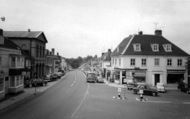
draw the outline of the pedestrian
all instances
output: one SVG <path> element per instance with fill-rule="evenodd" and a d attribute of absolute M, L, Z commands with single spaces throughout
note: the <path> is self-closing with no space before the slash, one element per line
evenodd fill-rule
<path fill-rule="evenodd" d="M 121 99 L 122 98 L 121 95 L 121 87 L 118 87 L 118 98 Z"/>

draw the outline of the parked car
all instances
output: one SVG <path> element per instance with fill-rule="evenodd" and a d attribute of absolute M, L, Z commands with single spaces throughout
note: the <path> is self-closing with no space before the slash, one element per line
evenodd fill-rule
<path fill-rule="evenodd" d="M 104 81 L 102 77 L 100 76 L 97 77 L 97 82 L 100 83 L 104 83 Z"/>
<path fill-rule="evenodd" d="M 156 87 L 158 92 L 160 92 L 165 93 L 166 91 L 165 87 L 163 83 L 157 83 Z"/>
<path fill-rule="evenodd" d="M 182 83 L 180 86 L 180 90 L 183 92 L 190 94 L 190 87 L 188 87 L 188 84 Z"/>
<path fill-rule="evenodd" d="M 88 82 L 92 82 L 96 83 L 97 81 L 97 77 L 95 73 L 91 72 L 86 74 L 88 75 L 87 76 L 86 81 Z"/>
<path fill-rule="evenodd" d="M 51 74 L 49 74 L 45 76 L 44 79 L 45 80 L 48 82 L 52 81 L 50 80 L 51 76 Z"/>
<path fill-rule="evenodd" d="M 133 88 L 134 95 L 135 94 L 139 94 L 139 91 L 142 90 L 143 90 L 143 95 L 147 95 L 156 96 L 158 95 L 158 91 L 155 89 L 146 84 L 139 84 L 137 87 Z"/>
<path fill-rule="evenodd" d="M 136 87 L 136 84 L 131 82 L 126 84 L 127 85 L 127 89 L 130 90 L 134 90 L 132 89 Z"/>
<path fill-rule="evenodd" d="M 55 73 L 53 74 L 51 74 L 50 79 L 52 81 L 53 81 L 58 79 L 58 75 Z"/>

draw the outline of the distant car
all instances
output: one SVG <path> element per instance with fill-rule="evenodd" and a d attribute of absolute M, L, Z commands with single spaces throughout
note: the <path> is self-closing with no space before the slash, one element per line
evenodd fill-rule
<path fill-rule="evenodd" d="M 184 83 L 182 83 L 180 87 L 180 90 L 183 92 L 190 94 L 190 87 L 188 87 L 188 85 Z"/>
<path fill-rule="evenodd" d="M 95 73 L 91 72 L 92 73 L 87 73 L 87 76 L 86 81 L 88 82 L 92 82 L 96 83 L 97 81 L 97 77 Z"/>
<path fill-rule="evenodd" d="M 163 83 L 157 83 L 156 87 L 158 92 L 162 92 L 165 93 L 166 91 L 165 87 Z"/>
<path fill-rule="evenodd" d="M 44 80 L 46 80 L 48 82 L 52 81 L 50 80 L 51 76 L 51 74 L 49 74 L 45 76 Z"/>
<path fill-rule="evenodd" d="M 51 74 L 50 79 L 52 81 L 57 80 L 58 79 L 58 75 L 54 73 L 55 74 Z"/>
<path fill-rule="evenodd" d="M 100 83 L 104 83 L 104 81 L 102 77 L 100 76 L 97 77 L 97 82 Z"/>
<path fill-rule="evenodd" d="M 134 95 L 135 94 L 139 94 L 139 91 L 142 90 L 143 90 L 143 95 L 147 95 L 156 96 L 158 95 L 158 91 L 155 89 L 150 87 L 149 85 L 145 84 L 139 84 L 137 87 L 133 88 Z"/>
<path fill-rule="evenodd" d="M 134 87 L 135 89 L 136 85 L 135 83 L 128 83 L 126 84 L 127 86 L 128 91 L 129 90 L 133 90 Z"/>

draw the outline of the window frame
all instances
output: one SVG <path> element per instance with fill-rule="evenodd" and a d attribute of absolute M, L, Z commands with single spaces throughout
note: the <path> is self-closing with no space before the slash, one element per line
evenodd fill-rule
<path fill-rule="evenodd" d="M 160 66 L 160 59 L 159 58 L 155 58 L 154 61 L 154 66 Z"/>
<path fill-rule="evenodd" d="M 130 66 L 135 66 L 136 63 L 135 58 L 131 58 L 130 61 Z"/>
<path fill-rule="evenodd" d="M 177 66 L 182 66 L 183 64 L 183 60 L 181 59 L 177 59 Z"/>
<path fill-rule="evenodd" d="M 142 58 L 141 61 L 141 65 L 143 66 L 147 66 L 147 59 L 146 58 Z"/>
<path fill-rule="evenodd" d="M 167 60 L 167 66 L 172 66 L 172 60 L 173 59 L 169 58 Z"/>
<path fill-rule="evenodd" d="M 140 43 L 137 43 L 133 44 L 133 47 L 134 51 L 140 52 L 141 50 L 141 44 Z"/>
<path fill-rule="evenodd" d="M 155 52 L 159 52 L 159 44 L 151 44 L 152 51 Z"/>

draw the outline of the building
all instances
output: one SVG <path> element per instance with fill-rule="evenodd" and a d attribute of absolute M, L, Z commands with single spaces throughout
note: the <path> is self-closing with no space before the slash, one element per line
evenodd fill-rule
<path fill-rule="evenodd" d="M 138 82 L 145 82 L 153 86 L 160 82 L 163 83 L 169 87 L 175 87 L 176 89 L 178 82 L 183 81 L 187 83 L 187 60 L 189 55 L 181 49 L 171 42 L 162 36 L 162 30 L 155 30 L 155 34 L 153 35 L 149 35 L 143 34 L 143 31 L 139 32 L 139 34 L 131 35 L 124 39 L 116 48 L 113 52 L 111 58 L 111 62 L 112 68 L 115 71 L 111 73 L 115 75 L 117 81 L 118 79 L 120 83 L 124 83 L 128 79 L 133 79 Z"/>
<path fill-rule="evenodd" d="M 21 48 L 20 48 L 15 44 L 7 38 L 6 39 L 3 35 L 3 31 L 4 30 L 0 29 L 0 98 L 4 97 L 5 94 L 11 93 L 15 93 L 19 92 L 23 90 L 23 80 L 25 75 L 24 64 L 24 57 L 21 52 Z"/>
<path fill-rule="evenodd" d="M 59 56 L 58 52 L 56 56 L 55 54 L 55 50 L 56 49 L 52 48 L 51 52 L 48 50 L 46 50 L 46 58 L 45 69 L 46 75 L 55 73 L 59 71 L 60 69 L 61 71 L 61 56 Z"/>
<path fill-rule="evenodd" d="M 108 52 L 102 53 L 101 60 L 102 60 L 101 64 L 102 70 L 102 76 L 108 80 L 108 77 L 110 77 L 111 71 L 110 72 L 111 68 L 111 49 L 108 49 Z"/>
<path fill-rule="evenodd" d="M 6 31 L 4 32 L 4 36 L 11 40 L 13 42 L 17 45 L 24 51 L 28 53 L 29 57 L 29 59 L 28 59 L 31 63 L 30 79 L 37 77 L 43 77 L 45 74 L 45 52 L 47 40 L 45 34 L 41 31 L 31 31 L 30 29 L 27 31 Z"/>

